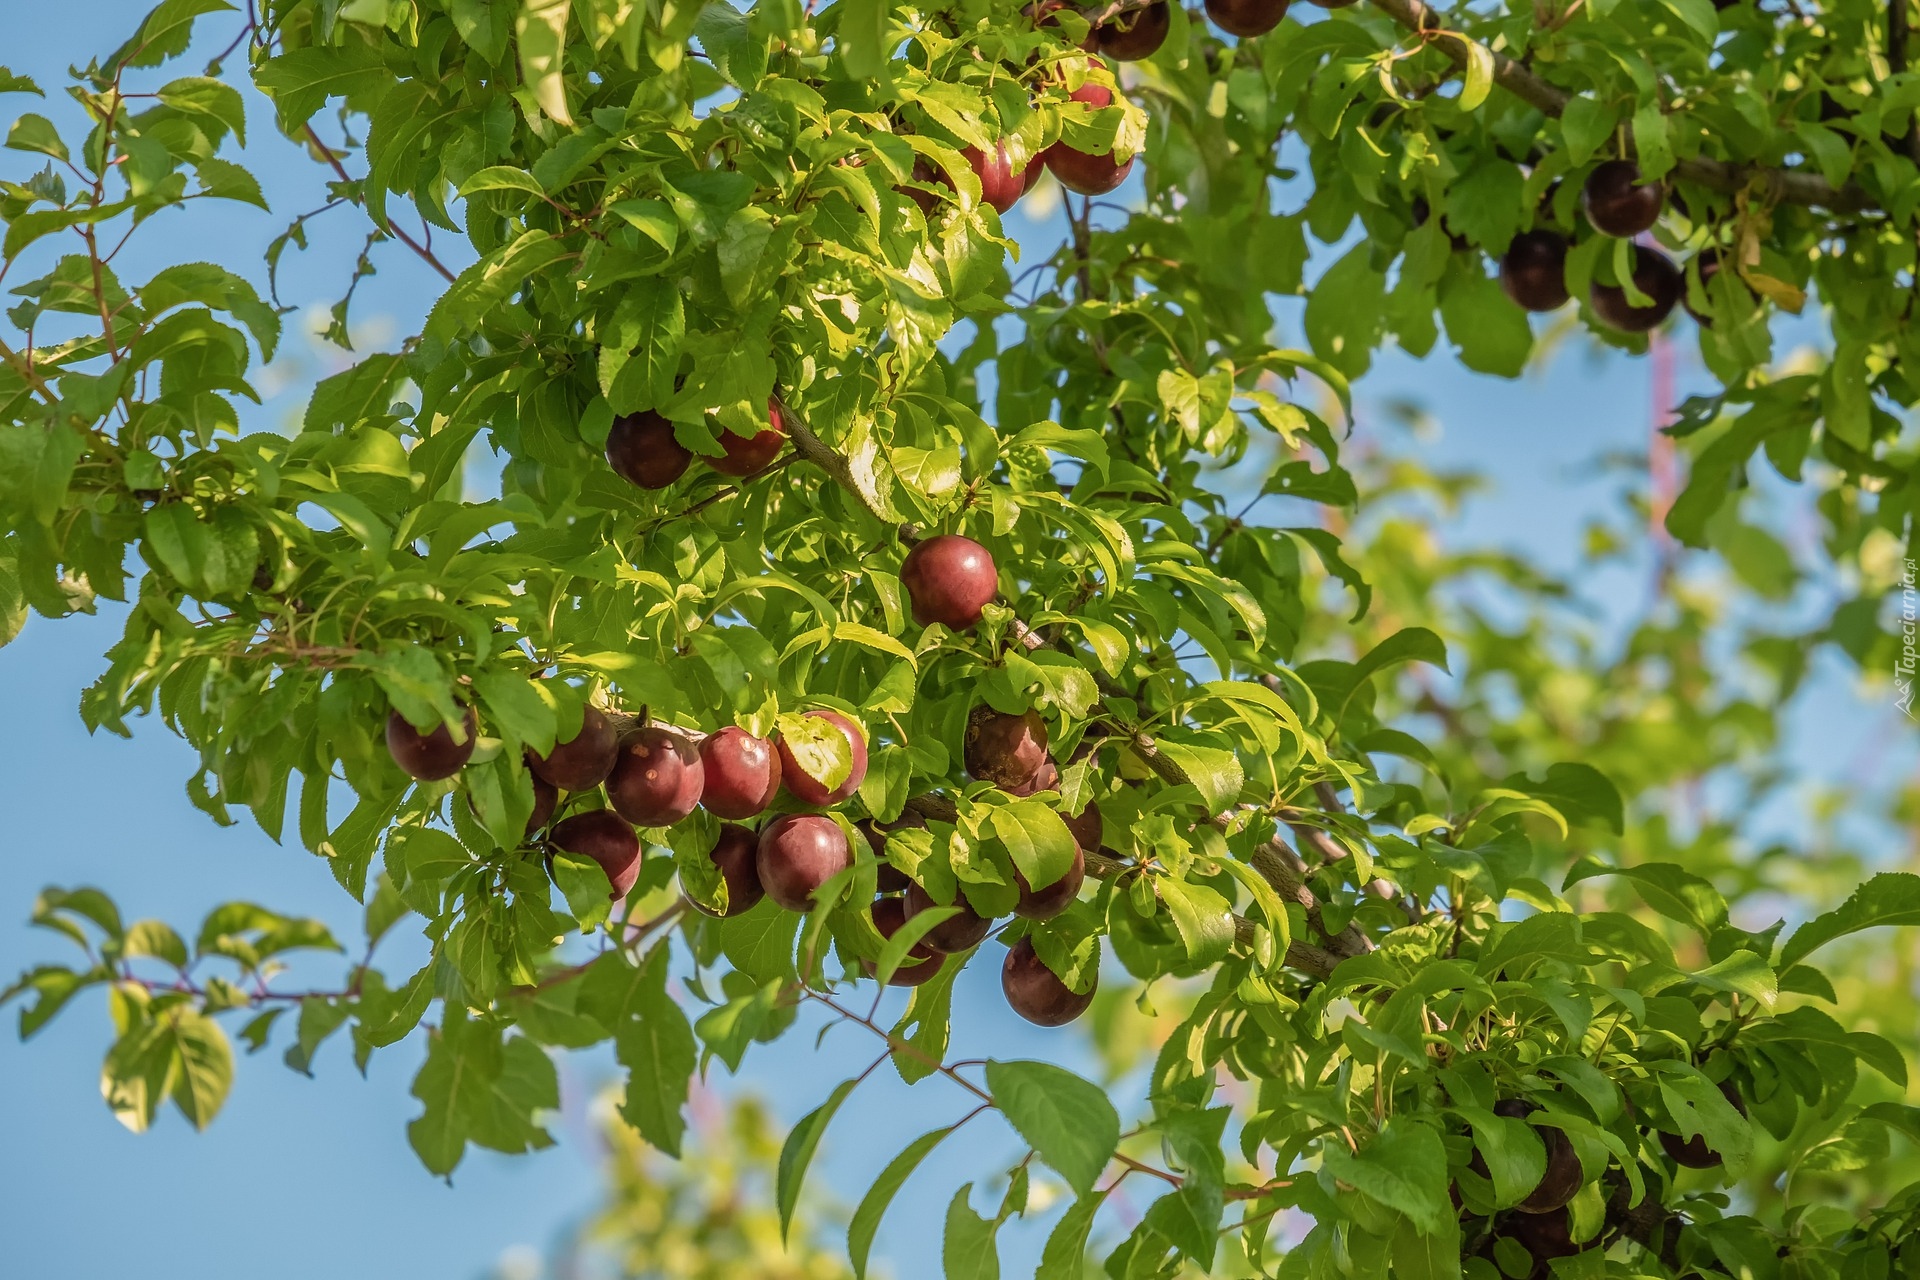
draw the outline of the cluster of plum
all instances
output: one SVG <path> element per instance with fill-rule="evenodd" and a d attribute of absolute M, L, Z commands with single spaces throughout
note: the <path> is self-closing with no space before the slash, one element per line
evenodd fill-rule
<path fill-rule="evenodd" d="M 650 410 L 615 418 L 606 441 L 605 455 L 612 470 L 633 485 L 650 490 L 666 489 L 685 475 L 696 455 L 676 438 L 672 422 L 657 412 Z M 767 467 L 780 453 L 787 439 L 784 411 L 777 397 L 769 399 L 769 427 L 748 438 L 714 425 L 722 455 L 701 459 L 716 472 L 738 479 L 751 476 Z"/>
<path fill-rule="evenodd" d="M 630 891 L 639 874 L 641 848 L 635 827 L 671 827 L 701 806 L 723 821 L 710 857 L 728 888 L 724 915 L 738 915 L 767 897 L 786 910 L 808 912 L 820 887 L 855 861 L 843 826 L 821 811 L 853 797 L 868 772 L 868 743 L 860 725 L 830 708 L 806 712 L 845 736 L 851 771 L 832 787 L 806 769 L 784 738 L 768 741 L 732 725 L 703 736 L 652 722 L 622 729 L 614 717 L 588 706 L 578 733 L 546 754 L 527 753 L 536 802 L 525 832 L 557 850 L 591 859 L 606 873 L 616 901 Z M 977 624 L 998 589 L 998 570 L 987 547 L 961 535 L 944 534 L 916 541 L 899 573 L 916 622 L 962 631 Z M 1021 798 L 1059 787 L 1059 771 L 1047 753 L 1047 726 L 1037 713 L 1004 714 L 981 705 L 970 714 L 963 755 L 969 773 Z M 1040 960 L 1027 938 L 1011 947 L 1003 969 L 1003 987 L 1013 1009 L 1040 1025 L 1062 1025 L 1085 1011 L 1092 993 L 1075 993 Z M 444 780 L 457 774 L 472 756 L 478 736 L 478 718 L 468 706 L 461 741 L 441 724 L 424 733 L 393 711 L 386 725 L 387 748 L 398 766 L 417 780 Z M 910 986 L 933 976 L 948 955 L 971 951 L 994 926 L 962 901 L 917 942 L 892 982 Z M 1047 920 L 1071 906 L 1085 878 L 1085 854 L 1100 849 L 1101 815 L 1091 803 L 1081 814 L 1064 819 L 1077 844 L 1073 864 L 1061 880 L 1036 889 L 1020 878 L 1019 916 Z M 925 889 L 886 863 L 885 830 L 869 818 L 859 824 L 883 866 L 871 919 L 888 938 L 916 913 L 937 905 Z M 640 475 L 663 475 L 661 452 L 686 454 L 658 415 L 633 415 L 616 421 L 608 447 Z M 562 792 L 581 793 L 604 787 L 607 808 L 590 808 L 552 822 Z M 779 813 L 755 831 L 742 824 L 766 813 L 782 791 L 803 811 Z M 910 812 L 890 828 L 924 821 Z"/>
<path fill-rule="evenodd" d="M 1022 798 L 1059 787 L 1059 772 L 1048 753 L 1048 734 L 1044 720 L 1032 711 L 1008 715 L 981 704 L 969 714 L 962 757 L 969 776 L 990 783 L 1007 794 Z M 1075 1020 L 1092 1004 L 1093 988 L 1077 994 L 1046 966 L 1025 936 L 1010 947 L 1002 968 L 1003 992 L 1010 1006 L 1030 1023 L 1055 1027 Z M 1051 884 L 1035 888 L 1016 867 L 1013 875 L 1020 895 L 1013 914 L 1029 921 L 1051 920 L 1073 905 L 1085 880 L 1087 853 L 1099 851 L 1104 830 L 1098 806 L 1091 802 L 1077 815 L 1061 815 L 1076 848 L 1067 871 Z M 968 952 L 985 940 L 997 922 L 978 913 L 964 897 L 955 897 L 953 914 L 933 925 L 908 951 L 908 959 L 889 980 L 896 985 L 916 985 L 936 975 L 947 956 Z M 896 872 L 880 880 L 881 895 L 872 906 L 873 923 L 888 938 L 916 914 L 940 905 L 921 886 Z M 884 829 L 869 821 L 862 826 L 877 855 L 883 853 Z M 923 825 L 923 820 L 911 812 L 895 825 Z"/>
<path fill-rule="evenodd" d="M 1487 1214 L 1464 1202 L 1457 1180 L 1450 1189 L 1454 1207 L 1463 1214 L 1464 1242 L 1469 1252 L 1491 1254 L 1504 1239 L 1520 1246 L 1533 1264 L 1525 1280 L 1547 1280 L 1553 1260 L 1571 1257 L 1595 1246 L 1593 1242 L 1576 1243 L 1572 1236 L 1572 1221 L 1569 1206 L 1583 1185 L 1585 1175 L 1572 1143 L 1561 1129 L 1546 1124 L 1534 1130 L 1546 1148 L 1545 1170 L 1536 1186 L 1516 1204 L 1502 1212 Z M 1699 1134 L 1687 1140 L 1672 1132 L 1657 1129 L 1652 1132 L 1669 1159 L 1684 1168 L 1705 1169 L 1721 1166 L 1722 1158 Z M 1518 1098 L 1496 1102 L 1493 1113 L 1504 1118 L 1523 1120 L 1542 1109 L 1538 1104 Z M 1748 1111 L 1740 1094 L 1730 1081 L 1720 1086 L 1722 1093 L 1743 1116 Z M 1490 1175 L 1485 1162 L 1476 1151 L 1468 1167 L 1483 1180 Z M 1518 1268 L 1505 1274 L 1520 1275 Z"/>
<path fill-rule="evenodd" d="M 1688 302 L 1683 268 L 1655 248 L 1633 245 L 1631 278 L 1634 288 L 1648 299 L 1647 305 L 1634 305 L 1621 284 L 1591 283 L 1588 300 L 1592 311 L 1606 324 L 1625 333 L 1648 332 L 1666 320 L 1676 305 L 1682 305 L 1704 326 L 1711 321 Z M 1654 227 L 1669 196 L 1665 182 L 1642 182 L 1638 165 L 1627 159 L 1605 161 L 1591 171 L 1581 191 L 1581 205 L 1588 221 L 1600 233 L 1617 238 L 1632 238 Z M 1527 311 L 1554 312 L 1570 300 L 1564 277 L 1570 240 L 1559 231 L 1542 228 L 1516 234 L 1500 265 L 1500 280 L 1507 294 Z M 1696 256 L 1697 267 L 1703 287 L 1721 267 L 1721 254 L 1711 247 Z"/>

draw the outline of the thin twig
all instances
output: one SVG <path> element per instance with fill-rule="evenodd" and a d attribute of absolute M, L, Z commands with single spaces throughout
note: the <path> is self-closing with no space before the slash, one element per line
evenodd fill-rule
<path fill-rule="evenodd" d="M 383 223 L 380 219 L 373 219 L 377 228 L 403 243 L 430 265 L 450 284 L 457 280 L 456 274 L 441 262 L 431 251 L 389 220 Z M 310 122 L 303 126 L 304 134 L 326 159 L 342 183 L 350 183 L 354 181 L 333 149 L 322 141 Z"/>

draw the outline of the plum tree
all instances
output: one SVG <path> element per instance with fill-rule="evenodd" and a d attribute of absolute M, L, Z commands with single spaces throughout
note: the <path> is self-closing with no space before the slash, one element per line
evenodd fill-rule
<path fill-rule="evenodd" d="M 735 821 L 757 816 L 764 811 L 778 793 L 782 777 L 781 757 L 772 743 L 736 726 L 727 726 L 705 737 L 697 748 L 702 767 L 701 806 L 721 818 Z"/>
<path fill-rule="evenodd" d="M 606 782 L 606 793 L 615 811 L 636 826 L 654 827 L 671 825 L 687 817 L 701 801 L 706 779 L 701 753 L 684 734 L 658 724 L 638 727 L 625 735 L 619 743 L 618 758 Z"/>
<path fill-rule="evenodd" d="M 113 1014 L 100 1091 L 134 1129 L 170 1105 L 201 1126 L 228 1096 L 234 1033 L 307 1064 L 328 1032 L 421 1054 L 410 1139 L 427 1169 L 448 1176 L 468 1150 L 544 1147 L 562 1053 L 610 1042 L 629 1083 L 621 1114 L 662 1150 L 679 1150 L 700 1069 L 774 1070 L 827 1024 L 871 1040 L 903 1081 L 964 1103 L 930 1141 L 996 1110 L 1022 1144 L 999 1211 L 950 1204 L 943 1253 L 959 1273 L 994 1274 L 996 1232 L 1042 1211 L 1032 1175 L 1060 1176 L 1047 1271 L 1408 1280 L 1537 1272 L 1713 1280 L 1899 1275 L 1920 1248 L 1907 1066 L 1920 1042 L 1885 929 L 1920 918 L 1920 888 L 1888 834 L 1911 824 L 1907 780 L 1834 779 L 1819 820 L 1771 831 L 1808 748 L 1784 729 L 1840 670 L 1901 725 L 1908 645 L 1895 622 L 1920 495 L 1909 415 L 1920 398 L 1913 16 L 1902 2 L 1514 4 L 1212 5 L 1215 27 L 1160 0 L 638 4 L 170 0 L 119 46 L 73 57 L 64 95 L 10 66 L 0 248 L 0 638 L 83 612 L 118 632 L 77 704 L 90 731 L 133 735 L 142 717 L 187 741 L 189 803 L 324 858 L 368 945 L 251 903 L 217 903 L 198 928 L 126 919 L 101 888 L 49 887 L 32 918 L 83 944 L 7 988 L 27 1033 L 101 995 Z M 1483 546 L 1479 433 L 1453 441 L 1442 472 L 1374 364 L 1515 379 L 1572 344 L 1606 351 L 1609 387 L 1645 352 L 1687 372 L 1688 399 L 1551 441 L 1603 455 L 1617 506 L 1534 499 L 1523 547 Z M 965 1043 L 996 964 L 1010 1005 L 1049 1026 L 1101 1007 L 1059 1041 L 1125 1089 Z M 920 927 L 938 899 L 966 903 L 934 938 L 959 953 L 908 991 L 858 991 L 886 927 Z M 286 316 L 310 313 L 294 255 L 356 238 L 318 359 L 280 360 Z M 796 1126 L 776 1195 L 794 1199 L 840 1100 Z M 895 1177 L 853 1214 L 849 1255 L 865 1271 Z M 1497 1098 L 1529 1099 L 1545 1165 L 1511 1119 L 1471 1136 Z M 327 368 L 293 412 L 258 407 L 286 369 Z M 395 280 L 379 303 L 402 332 L 375 344 L 354 309 Z M 579 858 L 605 866 L 624 906 L 605 904 Z M 606 726 L 644 725 L 602 769 Z M 227 260 L 255 234 L 273 245 L 260 267 Z M 1052 167 L 1026 218 L 997 216 Z M 263 145 L 318 167 L 254 166 Z"/>

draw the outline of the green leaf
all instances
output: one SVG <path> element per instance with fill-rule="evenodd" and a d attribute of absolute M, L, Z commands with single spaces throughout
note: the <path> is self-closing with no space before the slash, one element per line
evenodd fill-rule
<path fill-rule="evenodd" d="M 1627 867 L 1609 867 L 1586 858 L 1568 872 L 1562 887 L 1595 877 L 1617 875 L 1633 880 L 1647 905 L 1664 916 L 1690 926 L 1705 939 L 1728 922 L 1728 908 L 1724 898 L 1710 882 L 1673 863 L 1650 863 Z"/>
<path fill-rule="evenodd" d="M 1889 872 L 1875 875 L 1859 888 L 1838 908 L 1800 926 L 1783 946 L 1776 968 L 1783 971 L 1831 941 L 1869 928 L 1920 924 L 1920 875 L 1904 872 Z"/>
<path fill-rule="evenodd" d="M 157 96 L 162 103 L 183 113 L 207 117 L 232 131 L 239 143 L 245 146 L 245 107 L 239 91 L 223 81 L 209 77 L 189 77 L 172 81 L 157 91 Z"/>
<path fill-rule="evenodd" d="M 969 1198 L 974 1184 L 968 1183 L 958 1190 L 947 1211 L 942 1249 L 945 1280 L 999 1280 L 1000 1271 L 996 1239 L 999 1222 L 982 1218 L 970 1207 Z"/>
<path fill-rule="evenodd" d="M 1494 1187 L 1496 1208 L 1510 1208 L 1532 1193 L 1546 1172 L 1546 1148 L 1541 1138 L 1525 1120 L 1497 1116 L 1493 1111 L 1472 1107 L 1456 1107 L 1457 1111 L 1471 1128 L 1473 1142 L 1484 1162 Z"/>
<path fill-rule="evenodd" d="M 1163 736 L 1155 743 L 1159 752 L 1177 764 L 1205 801 L 1210 814 L 1219 815 L 1237 802 L 1245 782 L 1244 772 L 1236 753 L 1218 748 L 1175 741 Z"/>
<path fill-rule="evenodd" d="M 1222 1190 L 1218 1185 L 1191 1180 L 1157 1200 L 1149 1207 L 1144 1222 L 1162 1235 L 1203 1271 L 1212 1271 L 1219 1238 L 1220 1220 L 1225 1207 Z"/>
<path fill-rule="evenodd" d="M 1460 38 L 1467 54 L 1462 90 L 1456 103 L 1462 111 L 1473 111 L 1486 100 L 1492 88 L 1494 69 L 1493 53 L 1484 45 L 1471 39 Z"/>
<path fill-rule="evenodd" d="M 122 954 L 129 957 L 150 957 L 162 960 L 176 968 L 184 970 L 190 962 L 185 942 L 172 927 L 161 921 L 148 919 L 136 921 L 127 929 L 122 946 Z"/>
<path fill-rule="evenodd" d="M 117 71 L 122 66 L 151 67 L 185 52 L 189 44 L 194 20 L 211 13 L 234 11 L 235 6 L 223 0 L 164 0 L 147 14 L 134 36 L 104 63 Z"/>
<path fill-rule="evenodd" d="M 889 1163 L 862 1198 L 850 1221 L 848 1231 L 848 1252 L 856 1280 L 864 1280 L 872 1243 L 886 1211 L 898 1191 L 926 1157 L 943 1139 L 954 1131 L 952 1126 L 931 1131 L 919 1137 Z"/>
<path fill-rule="evenodd" d="M 55 125 L 43 116 L 27 113 L 18 117 L 9 128 L 5 144 L 9 149 L 42 153 L 63 161 L 69 159 L 69 152 Z"/>
<path fill-rule="evenodd" d="M 1442 1230 L 1445 1221 L 1454 1214 L 1447 1192 L 1447 1159 L 1439 1134 L 1416 1119 L 1394 1116 L 1359 1153 L 1350 1153 L 1344 1144 L 1331 1138 L 1325 1141 L 1322 1154 L 1323 1173 L 1350 1184 L 1383 1205 L 1401 1213 L 1420 1231 L 1431 1234 Z"/>
<path fill-rule="evenodd" d="M 1496 281 L 1476 266 L 1464 272 L 1450 272 L 1440 294 L 1440 313 L 1448 335 L 1457 347 L 1462 363 L 1474 371 L 1510 378 L 1518 377 L 1525 369 L 1533 347 L 1533 333 L 1525 312 L 1513 305 Z M 1501 252 L 1489 244 L 1489 251 Z"/>
<path fill-rule="evenodd" d="M 1214 889 L 1169 876 L 1154 878 L 1154 887 L 1167 907 L 1184 945 L 1189 963 L 1196 966 L 1211 966 L 1224 958 L 1234 939 L 1231 904 Z"/>
<path fill-rule="evenodd" d="M 780 1216 L 783 1242 L 788 1236 L 794 1212 L 808 1167 L 826 1127 L 840 1106 L 858 1083 L 858 1079 L 850 1079 L 837 1086 L 826 1102 L 803 1118 L 790 1132 L 780 1154 L 776 1182 L 776 1198 Z"/>
<path fill-rule="evenodd" d="M 0 93 L 23 92 L 45 97 L 44 92 L 30 77 L 16 74 L 4 66 L 0 66 Z"/>
<path fill-rule="evenodd" d="M 569 127 L 573 124 L 563 78 L 568 22 L 571 0 L 522 0 L 521 10 L 515 21 L 521 72 L 541 110 L 554 121 Z"/>
<path fill-rule="evenodd" d="M 666 989 L 670 948 L 664 944 L 655 946 L 635 974 L 626 1016 L 614 1029 L 618 1059 L 630 1072 L 620 1114 L 652 1145 L 677 1158 L 686 1126 L 682 1113 L 698 1059 L 695 1037 L 684 1012 Z"/>
<path fill-rule="evenodd" d="M 1534 782 L 1524 774 L 1514 774 L 1500 783 L 1502 787 L 1524 792 L 1549 802 L 1571 822 L 1598 821 L 1618 835 L 1624 831 L 1624 804 L 1618 790 L 1607 776 L 1588 764 L 1576 762 L 1561 762 L 1549 766 L 1544 781 Z"/>
<path fill-rule="evenodd" d="M 1708 1147 L 1722 1157 L 1729 1176 L 1739 1178 L 1752 1158 L 1754 1140 L 1752 1128 L 1721 1092 L 1719 1087 L 1693 1066 L 1676 1062 L 1657 1062 L 1648 1065 L 1658 1074 L 1662 1099 L 1682 1138 L 1703 1137 Z"/>
<path fill-rule="evenodd" d="M 1570 99 L 1561 117 L 1560 124 L 1569 163 L 1575 167 L 1584 166 L 1613 135 L 1618 123 L 1619 115 L 1617 107 L 1589 94 L 1577 94 Z"/>
<path fill-rule="evenodd" d="M 514 30 L 514 18 L 519 0 L 453 0 L 451 7 L 452 21 L 462 40 L 489 63 L 499 63 Z"/>
<path fill-rule="evenodd" d="M 1658 100 L 1643 102 L 1630 120 L 1640 174 L 1643 181 L 1657 181 L 1665 177 L 1673 168 L 1674 158 L 1670 138 L 1668 117 Z"/>
<path fill-rule="evenodd" d="M 170 1032 L 175 1042 L 179 1071 L 173 1082 L 172 1098 L 184 1117 L 197 1129 L 204 1130 L 223 1105 L 232 1084 L 233 1064 L 231 1049 L 224 1032 L 215 1022 L 190 1008 L 184 1007 L 172 1012 L 168 1018 Z"/>
<path fill-rule="evenodd" d="M 944 1059 L 950 1033 L 951 1001 L 954 982 L 961 970 L 962 965 L 949 963 L 943 966 L 932 978 L 913 989 L 907 1009 L 890 1034 L 912 1046 L 914 1052 L 891 1054 L 896 1071 L 906 1083 L 911 1084 L 932 1074 Z"/>
<path fill-rule="evenodd" d="M 1409 1220 L 1403 1220 L 1397 1228 L 1391 1248 L 1394 1274 L 1399 1280 L 1459 1280 L 1462 1274 L 1460 1249 L 1461 1235 L 1459 1219 L 1450 1217 L 1442 1221 L 1438 1230 L 1430 1232 L 1422 1231 Z"/>
<path fill-rule="evenodd" d="M 422 333 L 446 342 L 474 328 L 491 309 L 519 290 L 530 276 L 549 267 L 569 253 L 565 244 L 539 229 L 531 229 L 466 269 L 437 301 L 429 314 Z"/>
<path fill-rule="evenodd" d="M 515 190 L 541 197 L 545 196 L 545 190 L 527 171 L 511 166 L 490 166 L 474 173 L 461 183 L 458 192 L 463 198 L 479 192 L 498 190 Z"/>
<path fill-rule="evenodd" d="M 1041 889 L 1056 883 L 1072 866 L 1076 847 L 1072 834 L 1057 813 L 1040 801 L 1019 799 L 990 811 L 989 818 L 993 833 L 1006 847 L 1017 869 L 1032 889 Z"/>
<path fill-rule="evenodd" d="M 594 930 L 609 918 L 613 896 L 611 883 L 605 870 L 597 861 L 586 857 L 557 852 L 552 855 L 551 870 L 555 884 L 560 888 L 576 921 L 583 932 Z"/>
<path fill-rule="evenodd" d="M 543 755 L 552 751 L 556 733 L 556 709 L 522 673 L 494 667 L 474 677 L 474 685 L 487 724 L 507 739 Z"/>
<path fill-rule="evenodd" d="M 1113 1156 L 1120 1137 L 1119 1115 L 1104 1090 L 1068 1071 L 1046 1063 L 1027 1061 L 1007 1062 L 989 1061 L 985 1069 L 988 1088 L 1006 1119 L 1044 1162 L 1061 1174 L 1078 1195 L 1086 1195 Z"/>
<path fill-rule="evenodd" d="M 685 334 L 685 317 L 681 294 L 670 279 L 651 276 L 628 285 L 605 332 L 598 362 L 598 384 L 616 414 L 628 414 L 662 405 L 672 396 Z"/>
<path fill-rule="evenodd" d="M 1080 1196 L 1067 1210 L 1048 1237 L 1034 1280 L 1084 1280 L 1087 1245 L 1095 1218 L 1107 1198 L 1104 1191 L 1097 1194 Z"/>
<path fill-rule="evenodd" d="M 886 0 L 846 0 L 848 7 L 841 13 L 838 31 L 841 55 L 847 74 L 856 80 L 876 80 L 884 82 L 890 78 L 890 51 L 887 38 L 891 28 L 890 6 Z"/>
<path fill-rule="evenodd" d="M 262 63 L 253 73 L 254 84 L 276 104 L 282 130 L 296 134 L 330 97 L 353 97 L 375 93 L 384 88 L 390 75 L 373 44 L 357 43 L 340 46 L 311 46 L 285 52 Z"/>

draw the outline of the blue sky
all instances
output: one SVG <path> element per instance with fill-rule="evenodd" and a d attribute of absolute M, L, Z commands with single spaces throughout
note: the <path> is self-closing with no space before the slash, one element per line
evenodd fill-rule
<path fill-rule="evenodd" d="M 229 1106 L 206 1134 L 194 1134 L 171 1112 L 146 1136 L 125 1132 L 100 1101 L 96 1073 L 109 1033 L 99 997 L 85 998 L 27 1046 L 0 1032 L 0 1231 L 9 1275 L 56 1277 L 123 1273 L 235 1280 L 270 1269 L 281 1280 L 372 1274 L 455 1280 L 481 1276 L 515 1248 L 541 1250 L 593 1204 L 599 1186 L 586 1104 L 613 1072 L 604 1056 L 580 1054 L 561 1062 L 565 1099 L 555 1151 L 512 1159 L 472 1150 L 449 1186 L 426 1175 L 406 1144 L 404 1124 L 418 1109 L 406 1091 L 422 1052 L 417 1038 L 379 1054 L 362 1080 L 342 1038 L 321 1051 L 312 1080 L 281 1066 L 278 1048 L 242 1062 Z M 9 727 L 0 738 L 0 976 L 62 955 L 63 941 L 24 924 L 35 894 L 46 883 L 103 885 L 131 917 L 157 916 L 189 929 L 215 903 L 238 898 L 327 919 L 344 939 L 358 938 L 358 912 L 319 862 L 297 847 L 277 848 L 249 823 L 219 830 L 185 801 L 193 754 L 158 723 L 139 723 L 133 741 L 85 734 L 76 701 L 118 631 L 117 611 L 55 624 L 36 618 L 0 658 L 0 699 Z M 1542 372 L 1513 383 L 1472 375 L 1440 355 L 1422 363 L 1388 354 L 1363 386 L 1356 436 L 1408 443 L 1386 406 L 1415 401 L 1437 424 L 1413 445 L 1433 463 L 1477 466 L 1493 474 L 1498 492 L 1451 531 L 1458 538 L 1525 548 L 1560 568 L 1572 564 L 1585 524 L 1621 485 L 1587 465 L 1602 453 L 1643 448 L 1653 410 L 1647 362 L 1593 353 L 1572 343 Z M 250 163 L 261 176 L 274 213 L 202 203 L 189 216 L 169 215 L 136 239 L 122 273 L 130 282 L 177 258 L 208 256 L 263 283 L 260 253 L 290 217 L 325 201 L 322 171 L 274 134 L 264 100 L 250 94 Z M 282 296 L 308 310 L 290 318 L 287 352 L 259 384 L 275 393 L 245 424 L 258 430 L 287 422 L 314 381 L 342 358 L 295 332 L 338 295 L 366 227 L 355 210 L 341 209 L 314 224 L 314 249 L 285 260 Z M 36 109 L 71 124 L 76 114 L 60 90 L 63 68 L 114 48 L 147 6 L 127 0 L 90 0 L 83 23 L 69 4 L 11 5 L 4 62 L 50 89 L 47 102 L 7 98 L 5 115 Z M 857 1118 L 828 1132 L 823 1179 L 850 1201 L 909 1139 L 962 1111 L 962 1098 L 937 1079 L 910 1091 L 878 1072 Z M 816 1051 L 806 1034 L 749 1055 L 740 1081 L 793 1121 L 876 1052 L 857 1028 L 840 1029 Z M 1910 728 L 1829 673 L 1805 706 L 1808 777 L 1848 767 L 1846 744 L 1879 734 L 1890 752 L 1873 767 L 1893 771 L 1912 761 Z M 956 1001 L 955 1048 L 965 1056 L 1040 1056 L 1089 1065 L 1072 1033 L 1029 1029 L 1004 1008 L 991 962 L 964 974 Z M 439 279 L 398 245 L 385 245 L 355 304 L 363 350 L 379 350 L 410 330 L 438 291 Z M 936 1274 L 940 1215 L 959 1175 L 912 1182 L 879 1241 L 896 1277 Z M 987 1177 L 1018 1154 L 1007 1131 L 983 1120 L 947 1152 L 945 1172 Z M 1010 222 L 1036 253 L 1055 241 L 1060 226 L 1045 186 Z M 187 75 L 238 30 L 238 14 L 207 19 L 197 55 L 173 65 Z M 1044 1230 L 1012 1230 L 1004 1253 L 1010 1276 L 1035 1255 Z M 1640 607 L 1644 589 L 1624 573 L 1596 593 L 1616 611 Z M 1702 383 L 1685 325 L 1677 331 L 1683 387 Z M 10 177 L 31 171 L 28 157 L 0 159 Z M 465 260 L 441 237 L 448 261 Z"/>

